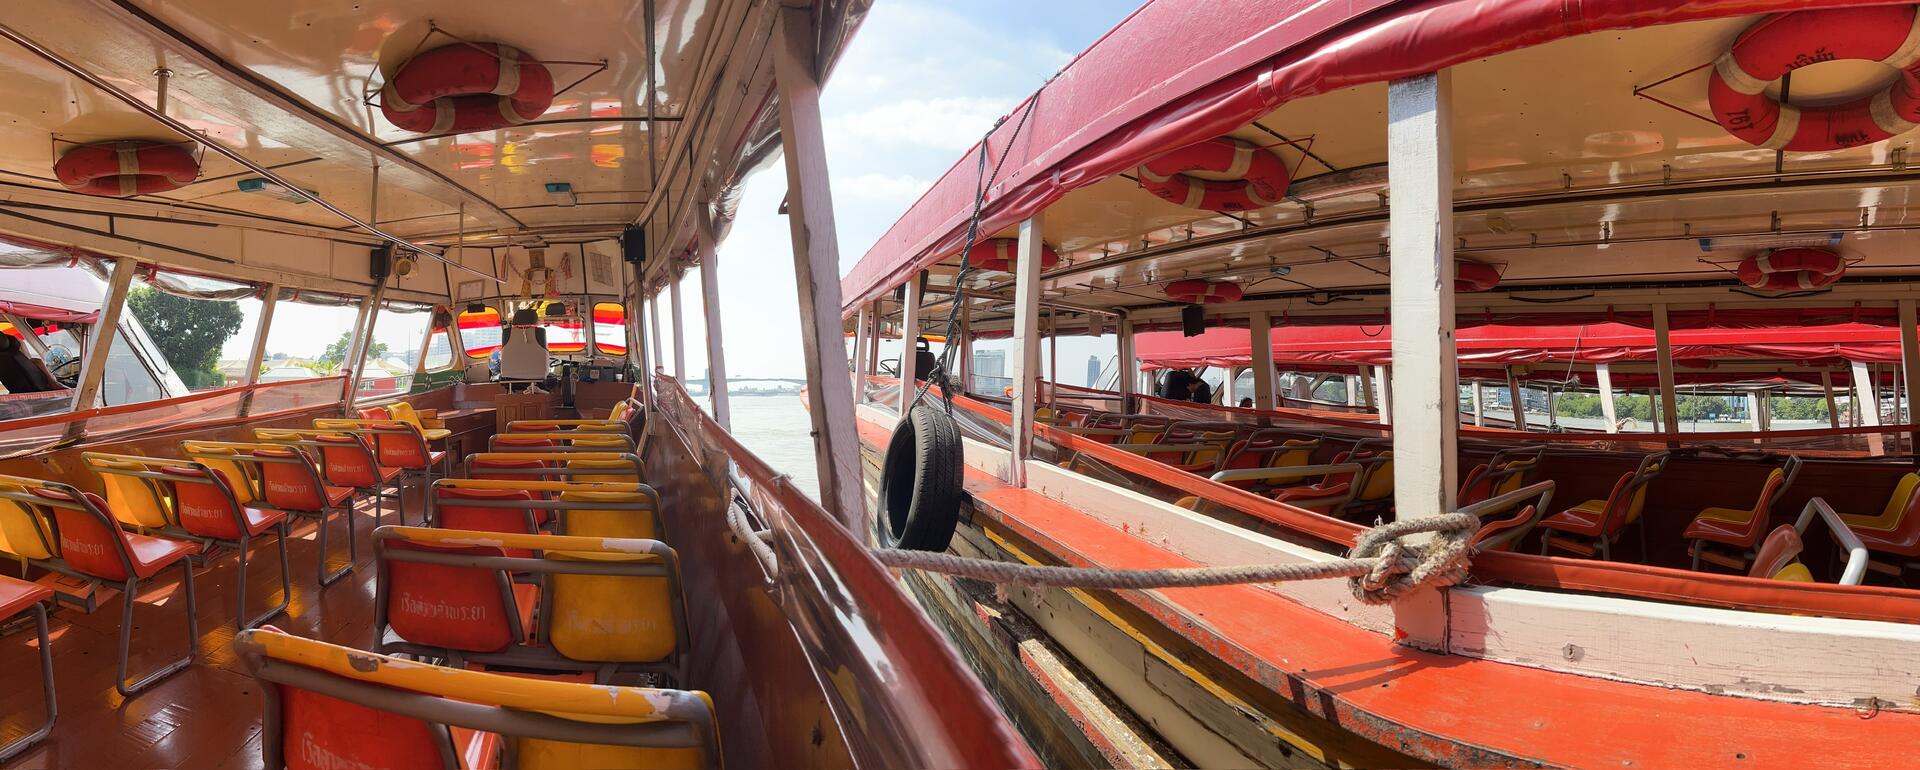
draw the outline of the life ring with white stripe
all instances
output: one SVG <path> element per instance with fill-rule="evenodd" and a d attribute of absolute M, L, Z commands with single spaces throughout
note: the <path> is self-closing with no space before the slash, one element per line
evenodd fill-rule
<path fill-rule="evenodd" d="M 1455 267 L 1456 272 L 1455 291 L 1465 293 L 1489 291 L 1500 283 L 1502 276 L 1494 266 L 1483 263 L 1464 260 L 1456 260 Z"/>
<path fill-rule="evenodd" d="M 991 271 L 1012 272 L 1017 268 L 1018 240 L 1007 238 L 993 238 L 977 242 L 968 252 L 968 261 L 973 267 Z M 1041 250 L 1041 268 L 1045 270 L 1056 265 L 1060 258 L 1056 251 L 1043 243 Z"/>
<path fill-rule="evenodd" d="M 146 140 L 123 140 L 82 145 L 66 152 L 54 165 L 55 176 L 62 185 L 72 191 L 93 195 L 115 197 L 168 192 L 195 182 L 200 172 L 199 162 L 191 152 L 178 145 Z"/>
<path fill-rule="evenodd" d="M 1824 151 L 1869 144 L 1902 134 L 1920 125 L 1920 15 L 1912 5 L 1843 8 L 1785 13 L 1767 17 L 1744 31 L 1714 63 L 1707 93 L 1714 119 L 1728 132 L 1750 144 L 1770 149 L 1794 151 Z M 1872 60 L 1902 71 L 1898 80 L 1884 91 L 1842 103 L 1815 107 L 1787 106 L 1764 92 L 1772 82 L 1801 67 L 1842 59 Z"/>
<path fill-rule="evenodd" d="M 1215 304 L 1238 301 L 1243 297 L 1243 289 L 1238 283 L 1209 281 L 1202 279 L 1189 279 L 1168 283 L 1163 291 L 1169 298 L 1188 304 Z"/>
<path fill-rule="evenodd" d="M 457 133 L 491 130 L 524 123 L 541 116 L 551 105 L 556 91 L 551 73 L 543 63 L 527 53 L 504 44 L 459 42 L 417 54 L 400 66 L 381 91 L 381 109 L 386 118 L 397 127 L 419 133 Z"/>
<path fill-rule="evenodd" d="M 1791 247 L 1763 251 L 1748 257 L 1739 264 L 1735 272 L 1741 282 L 1751 288 L 1770 291 L 1808 290 L 1823 288 L 1839 280 L 1847 269 L 1846 261 L 1840 255 L 1827 250 L 1802 247 Z"/>
<path fill-rule="evenodd" d="M 1229 212 L 1257 210 L 1280 204 L 1290 183 L 1290 172 L 1284 160 L 1272 150 L 1233 137 L 1218 137 L 1161 155 L 1140 166 L 1137 172 L 1141 186 L 1164 200 L 1190 208 Z M 1192 176 L 1193 172 L 1218 174 L 1230 179 L 1213 180 Z"/>

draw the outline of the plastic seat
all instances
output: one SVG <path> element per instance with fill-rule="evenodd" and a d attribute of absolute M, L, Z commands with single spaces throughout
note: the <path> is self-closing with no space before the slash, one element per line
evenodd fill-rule
<path fill-rule="evenodd" d="M 354 488 L 328 485 L 309 454 L 300 446 L 266 443 L 187 441 L 182 444 L 188 456 L 210 467 L 216 462 L 242 468 L 242 474 L 259 479 L 257 501 L 265 508 L 315 520 L 317 533 L 317 582 L 324 587 L 338 581 L 354 570 L 357 556 L 357 539 L 351 516 Z M 332 571 L 327 570 L 330 521 L 336 518 L 345 521 L 348 541 L 345 564 Z"/>
<path fill-rule="evenodd" d="M 1471 469 L 1462 483 L 1455 503 L 1463 507 L 1496 497 L 1526 486 L 1532 473 L 1537 470 L 1545 452 L 1545 447 L 1526 447 L 1500 450 L 1486 463 L 1478 465 Z"/>
<path fill-rule="evenodd" d="M 1220 463 L 1220 471 L 1294 467 L 1307 465 L 1316 451 L 1321 447 L 1321 441 L 1306 439 L 1288 439 L 1273 435 L 1263 436 L 1257 434 L 1251 438 L 1237 442 L 1228 449 L 1225 459 Z M 1271 486 L 1256 480 L 1250 481 L 1227 481 L 1229 485 L 1260 493 L 1267 491 Z"/>
<path fill-rule="evenodd" d="M 36 744 L 50 733 L 57 716 L 57 703 L 48 624 L 47 605 L 56 596 L 52 590 L 29 582 L 0 575 L 0 623 L 10 623 L 30 611 L 34 617 L 40 660 L 45 718 L 40 726 L 0 746 L 0 762 L 4 762 Z"/>
<path fill-rule="evenodd" d="M 1811 572 L 1796 558 L 1803 552 L 1803 540 L 1792 524 L 1778 526 L 1772 531 L 1758 550 L 1748 573 L 1749 577 L 1764 578 L 1800 582 L 1814 582 Z"/>
<path fill-rule="evenodd" d="M 435 475 L 435 469 L 441 466 L 447 456 L 447 452 L 433 449 L 420 429 L 408 423 L 394 419 L 382 420 L 373 419 L 353 420 L 315 419 L 313 425 L 314 430 L 354 433 L 365 437 L 373 447 L 377 463 L 382 467 L 402 469 L 406 476 L 422 478 L 423 485 L 430 485 Z"/>
<path fill-rule="evenodd" d="M 234 649 L 265 692 L 267 718 L 261 742 L 266 767 L 463 768 L 470 757 L 477 766 L 516 766 L 525 770 L 580 767 L 679 768 L 719 767 L 722 763 L 712 703 L 704 692 L 595 685 L 463 670 L 394 658 L 287 635 L 271 628 L 247 631 L 234 641 Z"/>
<path fill-rule="evenodd" d="M 119 633 L 115 688 L 123 696 L 131 696 L 190 664 L 197 652 L 197 609 L 190 556 L 200 551 L 195 543 L 124 531 L 101 498 L 68 485 L 18 477 L 0 476 L 0 498 L 15 503 L 0 513 L 10 518 L 29 517 L 39 521 L 10 524 L 58 534 L 39 543 L 43 546 L 58 544 L 41 559 L 27 553 L 14 552 L 37 566 L 94 582 L 118 584 L 121 591 L 122 613 Z M 140 589 L 163 571 L 176 565 L 180 567 L 184 601 L 175 605 L 187 616 L 188 651 L 185 655 L 131 682 L 127 672 L 134 621 L 133 615 Z M 90 597 L 83 606 L 90 612 L 93 608 Z"/>
<path fill-rule="evenodd" d="M 170 537 L 194 541 L 204 550 L 218 545 L 236 550 L 238 560 L 235 624 L 239 630 L 256 626 L 285 610 L 291 598 L 291 569 L 287 549 L 287 513 L 240 504 L 226 474 L 193 461 L 149 458 L 138 456 L 85 453 L 82 460 L 101 477 L 108 491 L 107 508 L 123 521 L 157 514 L 166 518 L 163 526 L 147 528 Z M 253 538 L 274 533 L 279 550 L 282 602 L 249 619 L 247 612 L 247 575 Z M 135 549 L 136 561 L 164 558 L 152 541 L 139 541 Z M 143 513 L 133 516 L 124 515 L 114 509 L 123 505 Z"/>
<path fill-rule="evenodd" d="M 1312 484 L 1283 487 L 1268 494 L 1274 499 L 1298 507 L 1337 516 L 1360 509 L 1375 509 L 1391 505 L 1393 493 L 1392 451 L 1374 451 L 1372 440 L 1362 440 L 1353 450 L 1336 454 L 1332 464 L 1357 463 L 1362 467 L 1358 473 L 1333 473 Z"/>
<path fill-rule="evenodd" d="M 436 526 L 450 529 L 525 534 L 538 534 L 540 523 L 532 506 L 535 494 L 523 489 L 476 489 L 447 486 L 451 480 L 443 479 L 433 489 L 433 520 Z M 508 556 L 523 557 L 531 555 L 523 551 L 509 551 Z"/>
<path fill-rule="evenodd" d="M 1611 544 L 1629 526 L 1641 522 L 1641 557 L 1645 556 L 1645 527 L 1641 521 L 1648 485 L 1664 468 L 1669 457 L 1667 451 L 1646 455 L 1633 472 L 1621 475 L 1606 500 L 1588 500 L 1547 518 L 1538 525 L 1547 532 L 1542 539 L 1542 555 L 1555 548 L 1589 556 L 1597 554 L 1603 559 L 1611 560 Z"/>
<path fill-rule="evenodd" d="M 376 553 L 380 571 L 376 603 L 376 634 L 381 652 L 402 652 L 446 658 L 455 666 L 470 663 L 519 669 L 592 672 L 601 682 L 620 672 L 658 673 L 681 680 L 688 641 L 676 554 L 665 544 L 649 539 L 507 534 L 463 530 L 383 527 L 376 531 Z M 537 609 L 528 606 L 523 591 L 531 586 L 512 580 L 517 573 L 540 577 Z M 538 631 L 528 627 L 537 617 Z"/>
<path fill-rule="evenodd" d="M 343 431 L 296 430 L 286 429 L 255 429 L 254 434 L 257 441 L 298 447 L 318 463 L 324 482 L 331 487 L 351 489 L 356 495 L 372 499 L 376 526 L 384 523 L 384 502 L 389 499 L 394 501 L 399 523 L 406 524 L 406 507 L 400 477 L 405 473 L 404 469 L 381 466 L 365 436 Z M 348 509 L 354 507 L 349 500 Z"/>
<path fill-rule="evenodd" d="M 1881 513 L 1874 516 L 1865 516 L 1841 514 L 1841 518 L 1853 531 L 1870 551 L 1897 556 L 1906 559 L 1920 559 L 1920 477 L 1908 472 L 1901 478 Z M 1904 571 L 1904 565 L 1897 565 L 1891 569 L 1896 573 Z"/>
<path fill-rule="evenodd" d="M 1741 509 L 1710 507 L 1699 512 L 1683 533 L 1683 538 L 1691 541 L 1689 547 L 1692 558 L 1692 568 L 1698 570 L 1703 559 L 1735 569 L 1744 569 L 1771 518 L 1772 508 L 1791 486 L 1800 468 L 1801 459 L 1797 456 L 1788 458 L 1783 467 L 1771 470 L 1763 482 L 1759 495 L 1751 508 Z M 1730 557 L 1710 550 L 1709 544 L 1728 546 L 1736 551 L 1736 556 Z"/>
<path fill-rule="evenodd" d="M 411 404 L 404 402 L 397 402 L 387 407 L 388 418 L 408 424 L 420 432 L 427 441 L 432 442 L 444 440 L 451 435 L 451 431 L 445 428 L 443 423 L 437 419 L 438 410 L 416 410 Z"/>

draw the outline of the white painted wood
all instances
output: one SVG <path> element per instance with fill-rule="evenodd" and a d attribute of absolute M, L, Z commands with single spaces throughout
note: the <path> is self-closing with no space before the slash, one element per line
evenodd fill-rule
<path fill-rule="evenodd" d="M 682 303 L 681 298 L 681 276 L 676 274 L 669 279 L 669 308 L 673 349 L 673 375 L 684 382 L 688 377 L 685 361 L 685 340 Z"/>
<path fill-rule="evenodd" d="M 1013 485 L 1026 487 L 1026 461 L 1031 457 L 1037 376 L 1040 362 L 1038 336 L 1041 252 L 1043 247 L 1043 214 L 1037 214 L 1020 223 L 1017 261 L 1015 314 L 1013 328 L 1014 347 L 1012 421 Z"/>
<path fill-rule="evenodd" d="M 972 305 L 965 295 L 962 288 L 954 300 L 962 303 L 960 312 L 958 340 L 950 340 L 948 344 L 959 344 L 955 359 L 955 368 L 958 375 L 958 390 L 963 393 L 972 392 L 972 370 L 973 344 L 971 327 Z"/>
<path fill-rule="evenodd" d="M 1679 428 L 1677 396 L 1670 338 L 1668 310 L 1666 304 L 1655 304 L 1652 309 L 1656 347 L 1656 361 L 1660 395 L 1658 412 L 1662 415 L 1660 421 L 1668 431 L 1677 432 Z"/>
<path fill-rule="evenodd" d="M 1506 367 L 1507 383 L 1511 407 L 1513 426 L 1516 430 L 1525 431 L 1529 429 L 1529 425 L 1523 397 L 1524 394 L 1515 371 L 1512 366 Z"/>
<path fill-rule="evenodd" d="M 1906 424 L 1920 423 L 1920 419 L 1915 419 L 1916 411 L 1913 406 L 1916 393 L 1920 393 L 1920 327 L 1916 326 L 1916 302 L 1911 299 L 1897 301 L 1901 338 L 1903 379 L 1906 407 Z M 1920 445 L 1920 433 L 1914 433 L 1916 445 Z"/>
<path fill-rule="evenodd" d="M 1473 391 L 1473 424 L 1477 427 L 1484 427 L 1486 389 L 1483 381 L 1475 380 L 1472 385 Z"/>
<path fill-rule="evenodd" d="M 1250 315 L 1252 362 L 1255 407 L 1264 410 L 1274 409 L 1277 403 L 1275 391 L 1276 381 L 1271 342 L 1272 321 L 1271 314 L 1265 311 L 1257 311 Z"/>
<path fill-rule="evenodd" d="M 881 333 L 883 328 L 882 314 L 884 306 L 881 300 L 876 300 L 871 303 L 871 327 L 867 343 L 867 366 L 866 375 L 877 375 L 880 370 Z"/>
<path fill-rule="evenodd" d="M 1841 420 L 1837 405 L 1831 372 L 1823 369 L 1820 374 L 1830 428 L 1838 430 L 1841 426 Z"/>
<path fill-rule="evenodd" d="M 1762 403 L 1764 398 L 1759 391 L 1750 390 L 1743 395 L 1749 415 L 1749 426 L 1751 431 L 1766 431 L 1766 422 L 1762 413 Z"/>
<path fill-rule="evenodd" d="M 1376 368 L 1363 364 L 1357 366 L 1357 389 L 1364 398 L 1364 406 L 1377 413 L 1379 410 L 1378 406 L 1377 395 L 1374 390 L 1371 373 Z"/>
<path fill-rule="evenodd" d="M 1880 699 L 1883 708 L 1915 710 L 1914 683 L 1920 680 L 1920 626 L 1870 621 L 1795 616 L 1668 604 L 1620 598 L 1505 588 L 1450 588 L 1451 629 L 1447 648 L 1456 654 L 1546 669 L 1655 685 L 1784 701 L 1852 706 L 1868 697 Z"/>
<path fill-rule="evenodd" d="M 870 305 L 862 305 L 857 314 L 852 368 L 850 374 L 852 386 L 857 404 L 860 399 L 865 380 L 868 364 L 866 352 L 871 320 L 870 315 L 871 309 Z"/>
<path fill-rule="evenodd" d="M 647 303 L 648 323 L 651 328 L 652 350 L 653 365 L 656 371 L 664 371 L 668 362 L 664 354 L 663 329 L 660 321 L 659 306 L 661 297 L 657 294 L 650 296 Z"/>
<path fill-rule="evenodd" d="M 1618 433 L 1618 421 L 1616 404 L 1612 385 L 1610 365 L 1605 362 L 1595 364 L 1596 379 L 1605 422 L 1606 433 Z"/>
<path fill-rule="evenodd" d="M 138 262 L 130 257 L 116 258 L 99 314 L 88 340 L 86 355 L 71 406 L 71 411 L 82 411 L 93 407 L 103 381 L 108 359 L 117 331 L 133 276 Z M 70 425 L 77 431 L 84 422 L 75 422 Z"/>
<path fill-rule="evenodd" d="M 821 504 L 853 532 L 865 532 L 867 521 L 850 380 L 842 375 L 847 366 L 840 311 L 839 253 L 819 105 L 820 88 L 815 68 L 812 8 L 780 6 L 773 50 L 783 157 L 788 186 L 787 209 L 801 319 L 801 338 L 810 396 L 810 411 Z"/>
<path fill-rule="evenodd" d="M 353 351 L 343 363 L 343 367 L 350 367 L 346 387 L 343 411 L 347 416 L 353 416 L 353 405 L 357 398 L 358 389 L 364 375 L 366 355 L 370 348 L 379 313 L 384 302 L 390 278 L 379 280 L 372 295 L 363 303 L 367 309 L 364 321 L 356 336 L 358 340 L 357 345 L 350 346 Z"/>
<path fill-rule="evenodd" d="M 904 417 L 918 388 L 914 381 L 928 373 L 916 372 L 916 357 L 917 339 L 920 334 L 920 308 L 922 303 L 921 274 L 917 274 L 907 283 L 902 313 L 901 340 L 902 344 L 898 368 L 901 385 L 896 406 L 898 413 Z"/>
<path fill-rule="evenodd" d="M 1380 424 L 1391 424 L 1393 416 L 1391 382 L 1391 368 L 1387 366 L 1373 366 L 1373 396 Z"/>
<path fill-rule="evenodd" d="M 1046 379 L 1049 384 L 1044 391 L 1046 405 L 1050 409 L 1055 408 L 1057 396 L 1057 385 L 1060 381 L 1058 366 L 1058 339 L 1056 310 L 1049 305 L 1045 310 L 1044 330 L 1046 337 L 1047 360 L 1046 371 Z"/>
<path fill-rule="evenodd" d="M 1139 380 L 1139 365 L 1135 351 L 1135 327 L 1130 314 L 1123 314 L 1119 321 L 1116 362 L 1118 386 L 1122 399 L 1121 412 L 1131 411 Z"/>
<path fill-rule="evenodd" d="M 264 295 L 261 300 L 260 313 L 249 355 L 247 367 L 242 382 L 246 385 L 257 384 L 261 369 L 265 361 L 267 342 L 277 305 L 279 290 L 277 285 L 269 284 L 264 287 Z"/>
<path fill-rule="evenodd" d="M 730 405 L 723 333 L 720 310 L 721 306 L 717 274 L 718 262 L 717 247 L 707 206 L 699 203 L 696 207 L 696 229 L 699 252 L 703 311 L 707 342 L 707 372 L 709 397 L 714 419 L 722 428 L 731 430 Z"/>
<path fill-rule="evenodd" d="M 1858 418 L 1855 425 L 1863 427 L 1877 427 L 1881 424 L 1877 390 L 1869 364 L 1863 361 L 1850 361 L 1851 372 L 1854 392 L 1854 403 Z M 1885 454 L 1884 436 L 1876 433 L 1866 436 L 1870 454 L 1877 456 Z"/>

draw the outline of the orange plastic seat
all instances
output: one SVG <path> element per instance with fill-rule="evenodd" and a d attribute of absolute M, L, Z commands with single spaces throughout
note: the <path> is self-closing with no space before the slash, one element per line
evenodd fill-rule
<path fill-rule="evenodd" d="M 34 615 L 41 669 L 44 708 L 46 717 L 40 726 L 0 746 L 0 762 L 4 762 L 36 744 L 50 733 L 57 716 L 57 700 L 54 682 L 47 612 L 47 604 L 56 596 L 52 590 L 33 583 L 0 575 L 0 622 L 8 623 L 29 611 Z"/>
<path fill-rule="evenodd" d="M 1903 476 L 1882 512 L 1876 516 L 1865 516 L 1841 514 L 1842 518 L 1870 551 L 1912 559 L 1920 559 L 1920 476 L 1910 473 Z"/>
<path fill-rule="evenodd" d="M 1801 460 L 1798 456 L 1789 458 L 1784 466 L 1770 471 L 1753 506 L 1745 510 L 1714 507 L 1702 509 L 1683 532 L 1683 537 L 1691 542 L 1689 548 L 1692 558 L 1692 568 L 1698 570 L 1703 559 L 1724 563 L 1730 560 L 1708 550 L 1710 543 L 1731 547 L 1739 553 L 1729 566 L 1744 567 L 1746 558 L 1750 556 L 1771 518 L 1771 511 L 1777 501 L 1791 485 L 1799 470 Z"/>
<path fill-rule="evenodd" d="M 1527 485 L 1529 476 L 1537 469 L 1546 450 L 1543 446 L 1500 450 L 1486 463 L 1477 465 L 1470 470 L 1462 484 L 1456 499 L 1458 505 L 1464 507 L 1508 493 Z"/>
<path fill-rule="evenodd" d="M 1588 500 L 1545 519 L 1539 526 L 1547 531 L 1542 540 L 1542 555 L 1555 548 L 1590 556 L 1597 554 L 1603 559 L 1611 559 L 1611 545 L 1628 526 L 1640 523 L 1642 558 L 1645 554 L 1645 527 L 1641 521 L 1648 485 L 1665 467 L 1670 453 L 1659 452 L 1644 456 L 1635 471 L 1621 475 L 1605 500 Z"/>
<path fill-rule="evenodd" d="M 514 583 L 507 572 L 495 569 L 388 558 L 389 551 L 409 551 L 457 557 L 499 557 L 508 555 L 502 547 L 421 543 L 398 540 L 379 540 L 378 627 L 385 629 L 381 650 L 404 646 L 428 648 L 457 657 L 463 653 L 493 653 L 527 641 L 532 622 L 536 586 Z M 530 554 L 525 548 L 516 552 Z"/>
<path fill-rule="evenodd" d="M 472 489 L 447 486 L 444 480 L 433 488 L 433 519 L 435 526 L 451 529 L 524 534 L 538 534 L 540 522 L 531 504 L 535 499 L 533 493 L 523 489 Z M 530 556 L 526 551 L 510 551 L 508 555 L 518 557 Z"/>
<path fill-rule="evenodd" d="M 317 531 L 317 580 L 321 586 L 331 585 L 353 571 L 357 552 L 357 542 L 351 517 L 354 488 L 328 485 L 309 454 L 301 446 L 270 443 L 252 443 L 189 441 L 183 444 L 187 454 L 211 467 L 214 462 L 238 469 L 246 476 L 259 479 L 257 500 L 264 508 L 315 520 Z M 329 523 L 335 519 L 345 520 L 348 540 L 345 564 L 332 571 L 327 570 Z"/>
<path fill-rule="evenodd" d="M 1803 549 L 1803 540 L 1792 524 L 1778 526 L 1772 531 L 1758 550 L 1748 573 L 1749 577 L 1805 582 L 1813 582 L 1811 572 L 1797 560 Z"/>

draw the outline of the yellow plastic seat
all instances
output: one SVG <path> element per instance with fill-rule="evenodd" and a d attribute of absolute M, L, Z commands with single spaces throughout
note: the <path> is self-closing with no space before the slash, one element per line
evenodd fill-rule
<path fill-rule="evenodd" d="M 1897 529 L 1912 497 L 1920 486 L 1920 476 L 1913 473 L 1907 473 L 1902 476 L 1881 512 L 1876 515 L 1841 514 L 1841 518 L 1850 527 L 1856 529 L 1891 530 Z"/>
<path fill-rule="evenodd" d="M 427 441 L 435 441 L 445 439 L 451 435 L 451 431 L 443 427 L 427 425 L 423 420 L 423 416 L 412 405 L 405 402 L 397 402 L 388 406 L 389 418 L 406 423 L 418 430 Z"/>
<path fill-rule="evenodd" d="M 649 497 L 639 492 L 616 492 L 573 491 L 561 493 L 559 500 L 564 503 L 594 503 L 609 504 L 603 508 L 582 508 L 562 511 L 562 534 L 573 536 L 660 539 L 655 514 L 652 510 L 641 510 L 634 507 L 652 502 Z"/>
<path fill-rule="evenodd" d="M 145 469 L 141 463 L 89 453 L 83 459 L 102 481 L 108 510 L 116 520 L 133 527 L 150 530 L 164 529 L 173 523 L 171 511 L 167 509 L 167 498 L 153 489 L 147 480 L 135 476 L 102 471 L 139 471 Z"/>

